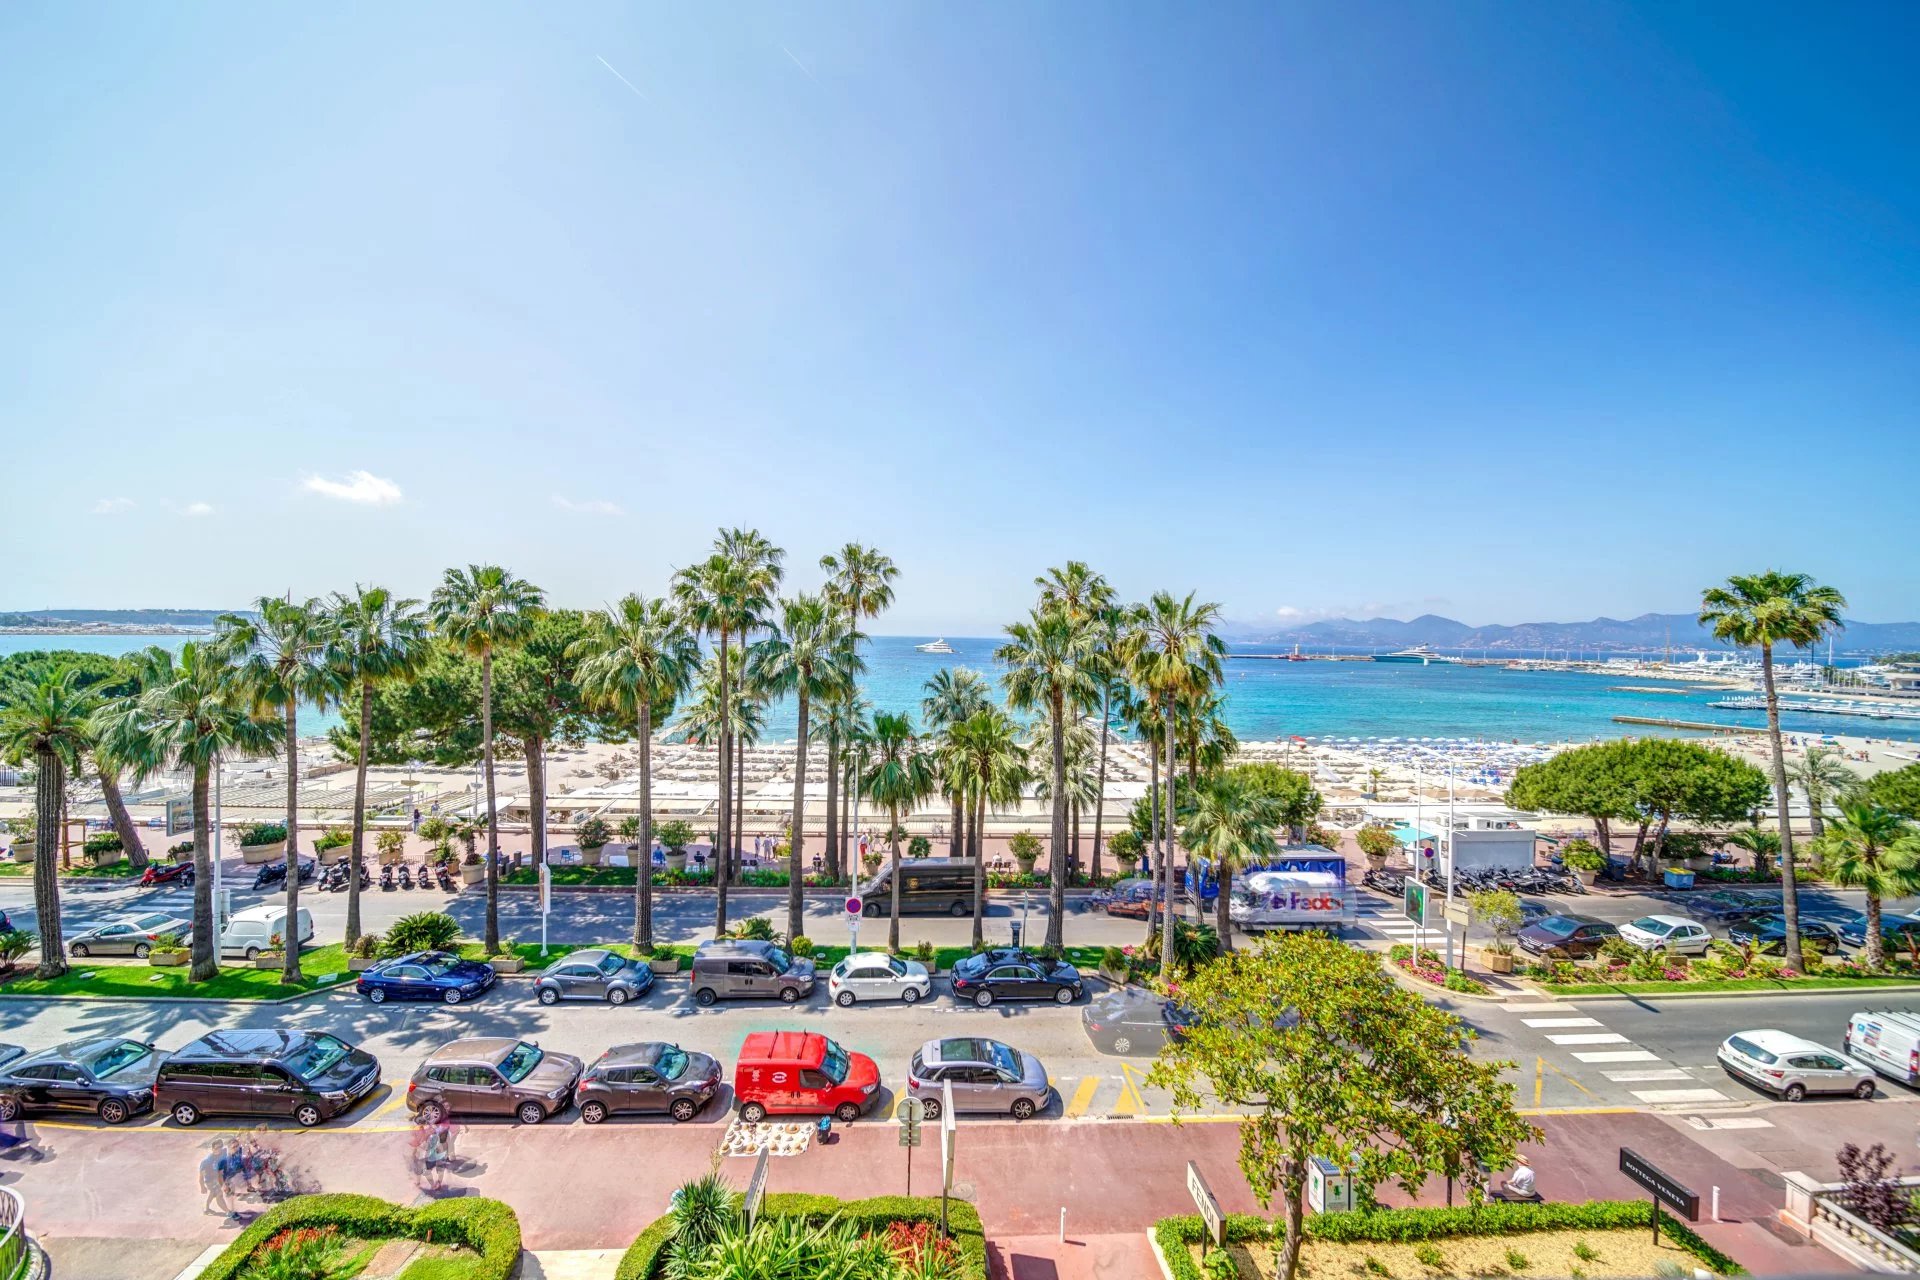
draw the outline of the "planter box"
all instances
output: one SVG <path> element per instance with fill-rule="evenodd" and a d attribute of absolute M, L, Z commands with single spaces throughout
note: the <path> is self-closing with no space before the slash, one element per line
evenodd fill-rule
<path fill-rule="evenodd" d="M 151 951 L 147 957 L 149 965 L 153 967 L 183 967 L 189 963 L 191 952 L 183 951 Z"/>
<path fill-rule="evenodd" d="M 683 873 L 687 870 L 688 855 L 684 852 L 667 852 L 665 856 L 665 869 L 670 872 Z"/>
<path fill-rule="evenodd" d="M 459 869 L 461 882 L 467 886 L 474 886 L 483 883 L 485 879 L 485 864 L 483 862 L 473 865 L 462 864 Z"/>
<path fill-rule="evenodd" d="M 1016 859 L 1016 863 L 1019 873 L 1023 876 L 1029 876 L 1034 874 L 1037 859 Z"/>
<path fill-rule="evenodd" d="M 601 865 L 604 852 L 604 846 L 598 846 L 588 847 L 583 845 L 581 849 L 582 865 L 590 867 L 597 867 Z"/>
<path fill-rule="evenodd" d="M 115 865 L 127 860 L 125 849 L 102 852 L 91 855 L 84 855 L 84 860 L 94 867 L 99 868 Z"/>
<path fill-rule="evenodd" d="M 1098 970 L 1101 976 L 1115 986 L 1122 986 L 1126 984 L 1129 978 L 1129 973 L 1125 970 L 1112 970 L 1103 966 Z"/>
<path fill-rule="evenodd" d="M 376 957 L 364 957 L 350 956 L 347 961 L 348 971 L 353 972 L 362 972 L 380 963 L 380 959 Z"/>
<path fill-rule="evenodd" d="M 1488 951 L 1482 953 L 1483 964 L 1489 972 L 1499 974 L 1510 974 L 1514 972 L 1515 966 L 1515 956 L 1511 953 L 1500 953 Z"/>
<path fill-rule="evenodd" d="M 652 973 L 656 975 L 669 975 L 677 973 L 680 967 L 679 957 L 656 958 L 648 958 L 647 964 Z"/>
<path fill-rule="evenodd" d="M 259 845 L 242 845 L 240 849 L 243 860 L 246 864 L 253 865 L 278 861 L 285 857 L 286 849 L 286 841 L 283 840 Z"/>
<path fill-rule="evenodd" d="M 283 952 L 260 952 L 251 964 L 255 969 L 278 970 L 284 967 L 285 956 Z"/>
<path fill-rule="evenodd" d="M 1574 873 L 1583 887 L 1591 887 L 1596 883 L 1598 872 L 1594 871 L 1575 869 Z"/>
<path fill-rule="evenodd" d="M 525 961 L 517 956 L 497 956 L 486 961 L 496 974 L 507 975 L 521 973 L 526 966 Z"/>
<path fill-rule="evenodd" d="M 315 854 L 321 866 L 330 866 L 343 861 L 347 859 L 351 851 L 351 843 L 328 847 L 323 850 L 316 847 Z"/>

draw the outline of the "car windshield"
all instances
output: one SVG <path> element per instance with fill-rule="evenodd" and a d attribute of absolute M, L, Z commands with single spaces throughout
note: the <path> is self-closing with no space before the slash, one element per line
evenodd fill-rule
<path fill-rule="evenodd" d="M 450 974 L 458 962 L 454 957 L 440 957 L 423 959 L 420 963 L 428 975 L 434 977 L 441 977 Z"/>
<path fill-rule="evenodd" d="M 782 974 L 787 973 L 792 967 L 792 961 L 786 953 L 778 948 L 770 948 L 766 958 L 776 972 Z"/>
<path fill-rule="evenodd" d="M 1784 931 L 1784 918 L 1776 915 L 1763 915 L 1752 918 L 1749 923 L 1749 928 L 1756 930 L 1779 930 Z"/>
<path fill-rule="evenodd" d="M 1671 931 L 1672 926 L 1654 917 L 1645 917 L 1633 921 L 1631 927 L 1642 932 L 1658 936 L 1664 936 Z"/>
<path fill-rule="evenodd" d="M 537 1046 L 519 1041 L 498 1066 L 501 1074 L 509 1083 L 520 1083 L 534 1069 L 543 1058 L 544 1054 Z"/>
<path fill-rule="evenodd" d="M 1728 1044 L 1736 1051 L 1759 1062 L 1770 1065 L 1778 1061 L 1777 1055 L 1740 1036 L 1734 1036 L 1729 1039 Z"/>
<path fill-rule="evenodd" d="M 954 965 L 954 971 L 969 975 L 983 971 L 987 965 L 987 958 L 983 955 L 972 955 L 957 961 Z"/>
<path fill-rule="evenodd" d="M 679 1080 L 685 1073 L 689 1063 L 689 1055 L 675 1046 L 668 1046 L 662 1052 L 655 1065 L 657 1071 L 664 1080 Z"/>
<path fill-rule="evenodd" d="M 603 975 L 611 975 L 624 967 L 626 962 L 622 957 L 616 954 L 609 953 L 598 965 L 598 972 Z"/>
<path fill-rule="evenodd" d="M 844 1082 L 847 1076 L 850 1063 L 846 1051 L 835 1042 L 828 1040 L 826 1044 L 826 1051 L 820 1069 L 824 1075 L 836 1085 Z"/>
<path fill-rule="evenodd" d="M 135 1041 L 127 1040 L 116 1043 L 84 1064 L 88 1073 L 96 1079 L 106 1079 L 150 1057 L 153 1051 L 149 1046 Z"/>
<path fill-rule="evenodd" d="M 296 1053 L 288 1058 L 286 1066 L 296 1076 L 303 1079 L 310 1079 L 324 1074 L 340 1061 L 349 1051 L 349 1046 L 337 1038 L 324 1033 L 313 1037 Z"/>
<path fill-rule="evenodd" d="M 991 1057 L 994 1064 L 1017 1078 L 1022 1074 L 1019 1054 L 1009 1046 L 995 1042 L 991 1046 Z"/>
<path fill-rule="evenodd" d="M 1555 936 L 1569 936 L 1580 927 L 1580 920 L 1568 917 L 1550 917 L 1539 922 L 1536 927 Z"/>

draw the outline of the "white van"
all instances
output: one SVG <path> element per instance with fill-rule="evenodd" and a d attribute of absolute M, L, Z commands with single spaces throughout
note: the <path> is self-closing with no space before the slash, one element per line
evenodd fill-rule
<path fill-rule="evenodd" d="M 1230 890 L 1228 918 L 1242 929 L 1290 928 L 1321 929 L 1337 934 L 1352 921 L 1351 907 L 1340 879 L 1330 872 L 1301 870 L 1257 871 L 1235 881 Z"/>
<path fill-rule="evenodd" d="M 1846 1055 L 1884 1075 L 1909 1085 L 1920 1084 L 1920 1013 L 1887 1011 L 1883 1012 L 1858 1012 L 1851 1015 L 1843 1043 Z"/>
<path fill-rule="evenodd" d="M 221 955 L 238 955 L 250 960 L 265 951 L 282 949 L 287 938 L 285 906 L 263 905 L 235 913 L 220 936 Z M 313 940 L 314 930 L 310 913 L 305 907 L 298 910 L 298 945 L 302 947 Z"/>

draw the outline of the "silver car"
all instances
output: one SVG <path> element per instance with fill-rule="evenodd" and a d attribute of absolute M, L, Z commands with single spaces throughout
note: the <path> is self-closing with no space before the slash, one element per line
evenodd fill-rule
<path fill-rule="evenodd" d="M 595 948 L 574 952 L 551 965 L 536 981 L 537 996 L 542 1004 L 551 1005 L 562 999 L 603 1000 L 616 1006 L 645 995 L 653 986 L 654 976 L 649 966 L 607 950 Z"/>
<path fill-rule="evenodd" d="M 185 938 L 191 931 L 191 922 L 165 913 L 149 913 L 143 915 L 123 917 L 75 935 L 69 941 L 69 952 L 76 957 L 103 955 L 127 955 L 144 959 L 160 937 L 170 934 Z"/>
<path fill-rule="evenodd" d="M 937 1119 L 942 1110 L 943 1084 L 950 1085 L 955 1111 L 1010 1114 L 1017 1120 L 1026 1120 L 1047 1106 L 1053 1096 L 1047 1072 L 1040 1060 L 995 1040 L 979 1037 L 957 1037 L 929 1041 L 912 1057 L 908 1082 L 908 1095 L 920 1101 L 926 1119 Z"/>
<path fill-rule="evenodd" d="M 1823 1046 L 1779 1030 L 1763 1029 L 1739 1032 L 1722 1043 L 1716 1056 L 1725 1070 L 1736 1079 L 1781 1096 L 1788 1102 L 1797 1102 L 1814 1093 L 1850 1094 L 1861 1099 L 1871 1098 L 1875 1091 L 1875 1073 L 1869 1068 Z"/>

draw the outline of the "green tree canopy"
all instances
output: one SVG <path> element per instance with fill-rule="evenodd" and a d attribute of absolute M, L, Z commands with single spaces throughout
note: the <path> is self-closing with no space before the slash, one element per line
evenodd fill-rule
<path fill-rule="evenodd" d="M 1863 785 L 1863 795 L 1870 804 L 1896 813 L 1910 820 L 1920 821 L 1920 763 L 1915 763 L 1898 770 L 1881 773 L 1867 780 Z"/>
<path fill-rule="evenodd" d="M 1294 833 L 1302 832 L 1321 812 L 1323 800 L 1306 774 L 1268 761 L 1236 764 L 1225 772 L 1240 785 L 1271 802 L 1279 814 L 1279 821 Z"/>
<path fill-rule="evenodd" d="M 1636 821 L 1643 835 L 1650 827 L 1656 829 L 1656 850 L 1672 822 L 1728 823 L 1743 820 L 1767 800 L 1767 778 L 1749 763 L 1697 742 L 1658 738 L 1611 742 L 1575 748 L 1518 771 L 1505 799 L 1517 809 L 1583 816 L 1593 821 L 1604 845 L 1610 842 L 1612 821 Z"/>

